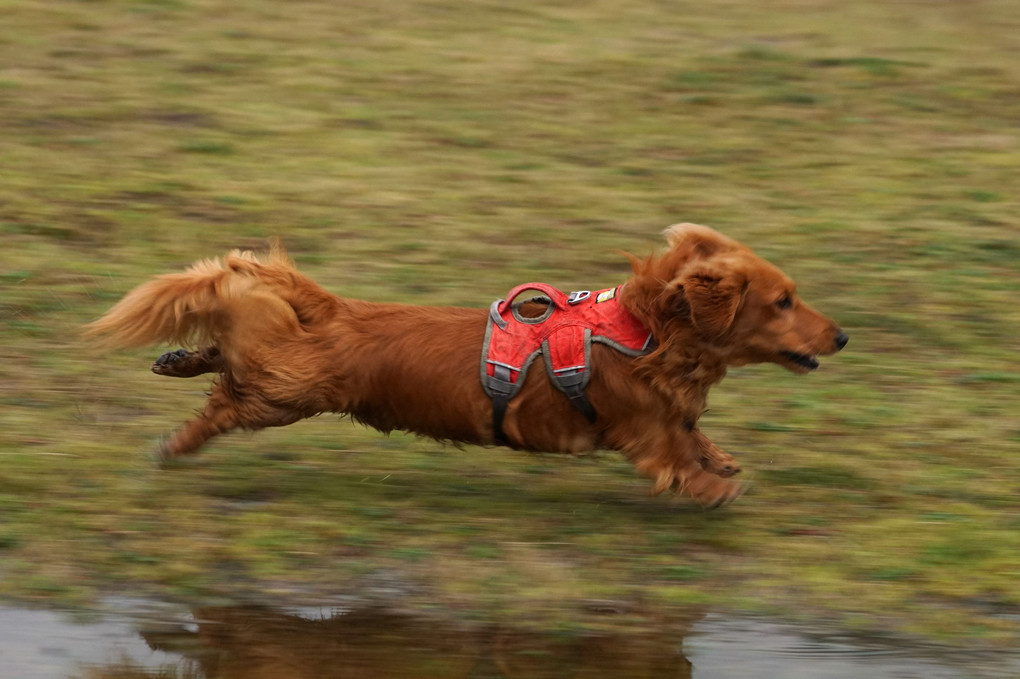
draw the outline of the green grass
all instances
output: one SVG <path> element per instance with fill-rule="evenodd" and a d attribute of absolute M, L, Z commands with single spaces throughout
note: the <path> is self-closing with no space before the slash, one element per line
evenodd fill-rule
<path fill-rule="evenodd" d="M 576 619 L 579 600 L 620 598 L 650 612 L 699 603 L 955 639 L 1016 645 L 1020 594 L 1018 496 L 1020 286 L 1016 178 L 1020 169 L 1014 2 L 988 0 L 979 9 L 877 2 L 666 6 L 655 3 L 417 3 L 147 2 L 15 3 L 5 11 L 0 40 L 0 596 L 74 601 L 124 589 L 171 597 L 291 596 L 356 591 L 374 572 L 400 573 L 420 604 L 556 624 Z M 583 459 L 443 447 L 400 435 L 387 438 L 326 416 L 281 430 L 218 439 L 195 464 L 160 472 L 147 457 L 156 440 L 199 406 L 204 383 L 159 379 L 146 370 L 158 350 L 102 355 L 79 342 L 77 329 L 146 277 L 279 234 L 303 269 L 337 293 L 383 301 L 484 306 L 521 281 L 544 280 L 566 289 L 616 284 L 629 270 L 618 250 L 647 254 L 666 225 L 680 220 L 706 223 L 750 244 L 794 276 L 804 297 L 846 326 L 852 342 L 817 373 L 801 379 L 768 365 L 736 370 L 713 393 L 703 427 L 724 447 L 738 452 L 754 487 L 730 509 L 708 514 L 681 500 L 646 497 L 647 483 L 615 454 Z"/>

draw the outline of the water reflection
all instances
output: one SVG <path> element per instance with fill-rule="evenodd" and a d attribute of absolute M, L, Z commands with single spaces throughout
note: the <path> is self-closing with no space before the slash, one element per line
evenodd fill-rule
<path fill-rule="evenodd" d="M 692 613 L 690 617 L 632 626 L 625 611 L 604 615 L 605 631 L 579 633 L 530 631 L 498 624 L 453 624 L 446 613 L 441 620 L 413 617 L 379 609 L 273 609 L 261 606 L 178 609 L 154 602 L 122 601 L 111 610 L 74 623 L 56 612 L 0 608 L 0 677 L 17 679 L 267 679 L 353 678 L 468 679 L 662 677 L 708 679 L 743 679 L 762 676 L 855 679 L 862 677 L 924 677 L 928 679 L 1020 677 L 1020 656 L 1016 652 L 978 655 L 929 646 L 866 642 L 844 635 L 821 636 L 815 631 L 763 620 Z"/>
<path fill-rule="evenodd" d="M 570 678 L 599 677 L 674 677 L 682 679 L 691 676 L 691 665 L 680 650 L 684 631 L 674 624 L 658 633 L 541 634 L 490 627 L 456 627 L 381 611 L 334 612 L 317 618 L 258 607 L 204 608 L 194 612 L 195 624 L 169 629 L 141 631 L 151 649 L 181 655 L 180 669 L 187 676 L 222 679 L 305 679 L 328 677 L 367 679 L 405 677 L 420 679 L 444 679 L 498 677 Z M 122 666 L 95 668 L 86 675 L 91 679 L 123 679 L 130 668 Z"/>

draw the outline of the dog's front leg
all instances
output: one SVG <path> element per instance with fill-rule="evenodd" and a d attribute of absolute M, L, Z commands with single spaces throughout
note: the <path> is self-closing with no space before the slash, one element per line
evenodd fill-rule
<path fill-rule="evenodd" d="M 735 458 L 705 436 L 696 424 L 685 424 L 683 428 L 693 439 L 700 464 L 704 470 L 722 477 L 731 477 L 742 471 L 740 465 Z"/>
<path fill-rule="evenodd" d="M 617 428 L 609 436 L 613 445 L 624 452 L 639 471 L 653 479 L 654 483 L 652 494 L 658 494 L 669 489 L 690 495 L 695 501 L 709 508 L 714 508 L 727 504 L 737 498 L 743 491 L 743 487 L 732 478 L 706 470 L 702 461 L 702 449 L 707 438 L 679 427 L 662 427 L 652 423 L 631 422 L 630 426 Z"/>

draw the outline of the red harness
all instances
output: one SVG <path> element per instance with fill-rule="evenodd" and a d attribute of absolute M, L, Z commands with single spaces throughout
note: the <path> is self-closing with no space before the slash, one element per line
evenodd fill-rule
<path fill-rule="evenodd" d="M 635 357 L 647 354 L 653 346 L 652 334 L 618 300 L 619 287 L 594 292 L 580 291 L 566 294 L 544 283 L 527 283 L 510 290 L 505 300 L 498 300 L 492 304 L 483 346 L 481 369 L 481 381 L 486 394 L 493 399 L 493 424 L 497 442 L 506 443 L 502 423 L 508 403 L 519 391 L 534 359 L 541 353 L 551 381 L 591 423 L 598 415 L 583 393 L 591 377 L 591 346 L 593 342 L 603 343 L 629 356 Z M 515 297 L 526 290 L 537 290 L 546 294 L 533 300 L 548 304 L 546 311 L 536 318 L 522 317 L 519 312 L 520 303 L 514 303 Z"/>

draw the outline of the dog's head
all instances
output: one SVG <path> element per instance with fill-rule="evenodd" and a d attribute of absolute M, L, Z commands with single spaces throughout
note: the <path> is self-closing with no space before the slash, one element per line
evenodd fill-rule
<path fill-rule="evenodd" d="M 798 373 L 808 372 L 818 367 L 818 356 L 833 354 L 847 345 L 848 337 L 833 321 L 818 313 L 798 297 L 793 281 L 775 266 L 755 255 L 749 248 L 707 227 L 691 224 L 680 224 L 669 227 L 665 233 L 671 248 L 659 258 L 645 264 L 655 269 L 654 276 L 640 276 L 646 288 L 653 277 L 661 287 L 656 296 L 658 313 L 673 316 L 666 326 L 675 326 L 675 321 L 686 322 L 701 345 L 731 365 L 761 362 L 774 362 Z"/>

